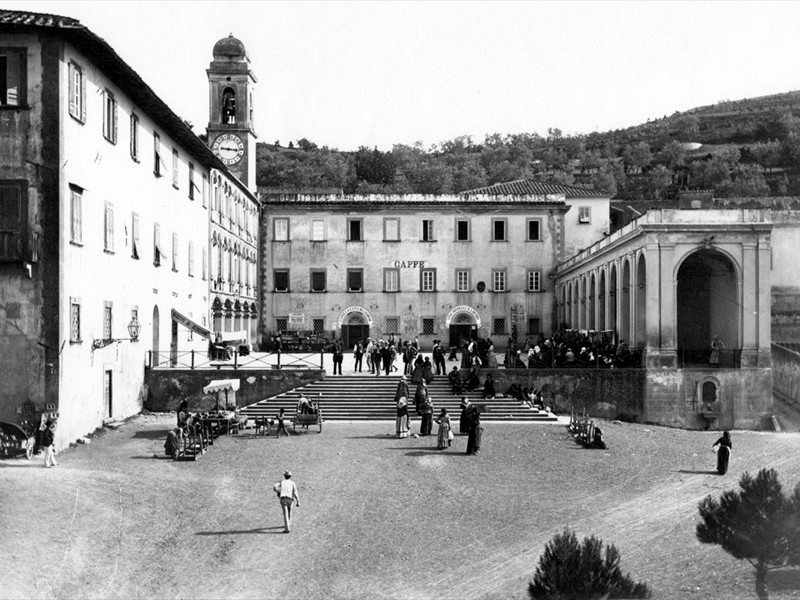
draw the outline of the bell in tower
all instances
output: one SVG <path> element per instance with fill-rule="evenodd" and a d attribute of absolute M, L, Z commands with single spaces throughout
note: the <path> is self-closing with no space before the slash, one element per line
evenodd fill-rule
<path fill-rule="evenodd" d="M 250 60 L 243 43 L 232 35 L 221 39 L 213 47 L 213 59 L 207 71 L 209 86 L 209 121 L 207 129 L 208 142 L 212 150 L 229 169 L 234 174 L 251 190 L 255 190 L 255 145 L 256 135 L 253 128 L 252 90 L 257 81 L 250 68 Z"/>

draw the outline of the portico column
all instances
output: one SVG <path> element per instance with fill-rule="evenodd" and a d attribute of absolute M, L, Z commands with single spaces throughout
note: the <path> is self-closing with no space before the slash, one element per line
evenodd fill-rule
<path fill-rule="evenodd" d="M 757 298 L 758 302 L 756 307 L 758 334 L 757 339 L 758 367 L 771 367 L 771 245 L 769 233 L 761 233 L 759 237 L 758 250 L 758 294 Z"/>
<path fill-rule="evenodd" d="M 758 346 L 758 302 L 759 290 L 758 245 L 755 240 L 741 243 L 741 277 L 739 282 L 741 303 L 741 367 L 756 367 L 758 360 L 757 352 Z"/>
<path fill-rule="evenodd" d="M 653 262 L 653 266 L 657 265 L 657 271 L 651 278 L 658 294 L 658 311 L 652 320 L 653 327 L 657 329 L 660 362 L 662 366 L 677 367 L 676 328 L 677 313 L 675 304 L 677 291 L 676 268 L 674 261 L 674 255 L 675 245 L 671 243 L 660 243 L 657 248 L 658 260 Z"/>

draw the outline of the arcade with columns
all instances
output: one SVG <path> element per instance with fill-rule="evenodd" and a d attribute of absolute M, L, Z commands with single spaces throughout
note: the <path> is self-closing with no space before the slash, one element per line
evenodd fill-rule
<path fill-rule="evenodd" d="M 713 210 L 654 209 L 558 266 L 556 273 L 556 309 L 559 322 L 571 328 L 611 332 L 642 356 L 642 367 L 648 368 L 644 420 L 676 426 L 711 425 L 721 427 L 757 428 L 771 408 L 770 309 L 771 234 L 772 226 L 769 209 Z M 721 343 L 719 365 L 709 362 L 713 340 L 718 336 Z"/>

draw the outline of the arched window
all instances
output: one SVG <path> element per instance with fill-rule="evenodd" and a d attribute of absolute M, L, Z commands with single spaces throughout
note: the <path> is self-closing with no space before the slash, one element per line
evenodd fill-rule
<path fill-rule="evenodd" d="M 226 87 L 223 92 L 222 97 L 222 122 L 225 124 L 236 124 L 236 95 L 234 89 L 230 87 Z"/>

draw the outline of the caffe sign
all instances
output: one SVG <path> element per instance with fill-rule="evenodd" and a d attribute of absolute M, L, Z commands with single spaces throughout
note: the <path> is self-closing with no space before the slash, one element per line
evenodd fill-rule
<path fill-rule="evenodd" d="M 466 313 L 470 315 L 473 319 L 477 327 L 481 327 L 481 318 L 478 312 L 473 308 L 469 306 L 465 305 L 461 305 L 453 308 L 447 315 L 445 322 L 445 327 L 449 327 L 453 318 L 457 315 L 461 313 Z"/>
<path fill-rule="evenodd" d="M 358 306 L 352 306 L 343 310 L 340 314 L 337 319 L 337 326 L 340 328 L 348 316 L 354 313 L 358 313 L 362 315 L 370 327 L 373 326 L 373 319 L 371 313 L 366 309 L 362 307 Z"/>
<path fill-rule="evenodd" d="M 397 260 L 393 262 L 393 267 L 398 269 L 403 268 L 424 268 L 426 264 L 426 261 L 405 261 Z"/>

